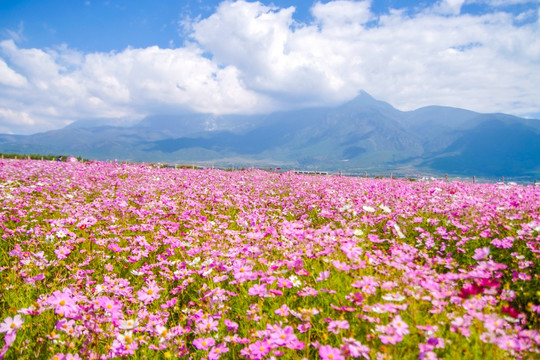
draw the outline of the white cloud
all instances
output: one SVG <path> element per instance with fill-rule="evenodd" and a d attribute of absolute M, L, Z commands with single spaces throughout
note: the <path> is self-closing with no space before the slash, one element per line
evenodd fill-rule
<path fill-rule="evenodd" d="M 311 10 L 313 22 L 299 24 L 294 18 L 294 7 L 280 8 L 256 2 L 223 2 L 209 18 L 183 19 L 182 27 L 191 34 L 191 42 L 177 49 L 132 48 L 110 53 L 81 53 L 63 45 L 53 49 L 24 49 L 12 40 L 0 41 L 0 123 L 11 130 L 32 132 L 63 126 L 73 119 L 97 117 L 137 118 L 153 112 L 195 111 L 199 112 L 236 113 L 260 112 L 307 105 L 326 105 L 349 100 L 362 89 L 404 110 L 434 104 L 461 107 L 483 112 L 500 112 L 527 114 L 540 113 L 540 26 L 537 18 L 523 25 L 516 25 L 519 16 L 500 11 L 477 15 L 461 13 L 463 0 L 443 0 L 412 15 L 394 10 L 379 18 L 370 11 L 370 1 L 340 1 L 314 4 Z M 22 125 L 14 126 L 19 117 Z"/>
<path fill-rule="evenodd" d="M 539 0 L 467 0 L 467 3 L 481 3 L 486 4 L 490 6 L 497 7 L 513 5 L 520 4 L 537 4 Z"/>
<path fill-rule="evenodd" d="M 222 113 L 250 112 L 254 109 L 270 109 L 270 100 L 246 89 L 239 78 L 239 70 L 230 66 L 221 67 L 204 57 L 199 48 L 162 49 L 155 47 L 140 49 L 129 48 L 117 53 L 94 53 L 84 54 L 62 47 L 55 50 L 21 49 L 11 40 L 0 42 L 0 50 L 12 67 L 0 58 L 0 74 L 4 83 L 9 81 L 9 85 L 25 85 L 24 89 L 12 89 L 0 86 L 0 108 L 11 109 L 10 113 L 0 111 L 0 122 L 15 124 L 17 118 L 16 114 L 25 111 L 25 122 L 19 125 L 28 125 L 26 133 L 64 126 L 73 120 L 96 117 L 136 119 L 153 112 L 191 111 Z"/>
<path fill-rule="evenodd" d="M 25 77 L 19 74 L 10 68 L 8 66 L 1 58 L 0 61 L 0 84 L 13 87 L 20 87 L 26 85 L 27 82 Z"/>
<path fill-rule="evenodd" d="M 370 11 L 371 1 L 364 1 L 358 2 L 343 0 L 337 0 L 323 4 L 318 2 L 312 7 L 311 11 L 314 17 L 323 24 L 324 27 L 329 28 L 347 28 L 354 27 L 358 25 L 364 24 L 373 19 L 374 17 Z"/>
<path fill-rule="evenodd" d="M 442 0 L 434 6 L 434 10 L 443 14 L 459 15 L 461 8 L 465 2 L 465 0 Z"/>

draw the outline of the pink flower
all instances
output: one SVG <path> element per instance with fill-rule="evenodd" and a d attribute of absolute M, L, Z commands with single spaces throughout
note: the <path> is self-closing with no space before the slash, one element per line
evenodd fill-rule
<path fill-rule="evenodd" d="M 350 270 L 350 266 L 347 263 L 338 261 L 339 260 L 334 260 L 332 263 L 337 270 L 340 271 L 348 272 Z"/>
<path fill-rule="evenodd" d="M 61 246 L 54 250 L 54 252 L 59 260 L 63 260 L 67 258 L 70 255 L 71 251 L 70 249 L 64 246 Z"/>
<path fill-rule="evenodd" d="M 347 355 L 352 357 L 357 358 L 361 356 L 368 360 L 370 359 L 369 354 L 371 349 L 367 346 L 363 345 L 358 341 L 353 338 L 344 338 L 344 345 L 342 345 L 342 349 Z"/>
<path fill-rule="evenodd" d="M 53 294 L 47 298 L 46 303 L 50 305 L 54 306 L 56 314 L 62 315 L 66 317 L 74 317 L 78 315 L 79 311 L 75 300 L 72 293 L 68 288 L 65 288 L 61 291 L 57 290 L 53 292 Z"/>
<path fill-rule="evenodd" d="M 326 280 L 330 275 L 330 271 L 326 270 L 327 271 L 322 271 L 316 279 L 317 282 L 320 282 Z"/>
<path fill-rule="evenodd" d="M 101 296 L 95 299 L 97 303 L 103 310 L 116 317 L 116 316 L 120 316 L 122 311 L 122 305 L 114 300 L 106 296 Z"/>
<path fill-rule="evenodd" d="M 481 248 L 475 249 L 475 254 L 471 257 L 476 260 L 481 260 L 485 258 L 489 255 L 490 251 L 490 248 L 488 247 L 485 247 Z"/>
<path fill-rule="evenodd" d="M 340 329 L 349 329 L 349 324 L 347 320 L 334 320 L 336 321 L 331 321 L 328 326 L 328 331 L 329 331 L 335 334 L 338 334 Z"/>
<path fill-rule="evenodd" d="M 282 306 L 275 311 L 275 314 L 282 316 L 288 316 L 289 314 L 289 310 L 290 310 L 286 304 L 283 304 Z"/>
<path fill-rule="evenodd" d="M 231 319 L 225 319 L 224 322 L 225 326 L 226 326 L 228 331 L 232 331 L 236 332 L 238 328 L 239 324 L 235 322 L 230 320 Z"/>
<path fill-rule="evenodd" d="M 255 284 L 248 290 L 248 294 L 252 296 L 266 297 L 267 295 L 267 293 L 266 284 Z"/>
<path fill-rule="evenodd" d="M 300 333 L 304 333 L 310 329 L 311 327 L 311 323 L 307 322 L 308 323 L 303 323 L 297 326 L 297 328 Z"/>
<path fill-rule="evenodd" d="M 281 288 L 285 287 L 287 288 L 291 288 L 293 287 L 293 283 L 289 279 L 285 278 L 281 278 L 279 279 L 278 280 L 278 287 Z"/>
<path fill-rule="evenodd" d="M 193 342 L 193 346 L 198 349 L 201 350 L 207 350 L 211 347 L 215 345 L 215 340 L 211 337 L 207 337 L 209 338 L 199 338 L 194 340 Z"/>
<path fill-rule="evenodd" d="M 0 333 L 5 333 L 9 334 L 15 332 L 16 332 L 17 329 L 21 328 L 24 321 L 21 317 L 21 316 L 17 314 L 13 318 L 9 317 L 6 318 L 0 325 Z"/>
<path fill-rule="evenodd" d="M 284 346 L 293 336 L 295 340 L 296 339 L 293 328 L 290 326 L 288 326 L 283 329 L 278 327 L 278 328 L 273 331 L 270 335 L 269 340 L 273 343 L 278 346 Z"/>
<path fill-rule="evenodd" d="M 218 321 L 215 320 L 211 318 L 205 318 L 197 324 L 197 329 L 202 333 L 204 333 L 212 331 L 216 331 L 218 330 L 217 326 L 219 325 Z"/>
<path fill-rule="evenodd" d="M 403 321 L 400 315 L 396 315 L 396 316 L 392 321 L 390 324 L 394 329 L 396 334 L 403 335 L 405 335 L 409 334 L 409 328 L 408 324 Z"/>
<path fill-rule="evenodd" d="M 345 358 L 342 354 L 340 349 L 334 348 L 333 347 L 329 345 L 324 345 L 326 346 L 321 346 L 319 349 L 319 354 L 322 360 L 345 360 Z"/>
<path fill-rule="evenodd" d="M 159 292 L 161 289 L 156 285 L 158 284 L 154 281 L 150 281 L 148 285 L 149 286 L 142 287 L 142 289 L 137 292 L 138 299 L 143 302 L 143 303 L 148 304 L 157 299 L 160 297 Z"/>
<path fill-rule="evenodd" d="M 270 352 L 271 348 L 270 343 L 266 341 L 258 341 L 241 350 L 241 355 L 249 359 L 256 360 L 261 360 Z"/>
<path fill-rule="evenodd" d="M 208 354 L 208 360 L 215 360 L 219 359 L 220 355 L 229 351 L 228 347 L 224 344 L 220 344 L 212 348 Z"/>
<path fill-rule="evenodd" d="M 383 334 L 379 335 L 379 338 L 383 344 L 390 344 L 394 345 L 403 340 L 403 336 L 402 336 L 398 334 L 382 335 Z"/>

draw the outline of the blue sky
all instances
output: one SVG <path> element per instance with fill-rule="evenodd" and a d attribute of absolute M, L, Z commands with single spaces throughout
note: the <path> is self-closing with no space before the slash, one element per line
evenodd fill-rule
<path fill-rule="evenodd" d="M 104 0 L 0 0 L 0 133 L 30 133 L 62 127 L 78 119 L 107 118 L 133 122 L 147 115 L 161 112 L 258 113 L 298 107 L 336 104 L 352 99 L 361 89 L 405 111 L 432 104 L 461 107 L 481 112 L 501 112 L 540 118 L 540 44 L 539 1 L 518 0 L 364 1 L 247 1 Z"/>

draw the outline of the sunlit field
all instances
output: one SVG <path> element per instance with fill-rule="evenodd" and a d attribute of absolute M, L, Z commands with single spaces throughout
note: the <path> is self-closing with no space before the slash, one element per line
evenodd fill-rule
<path fill-rule="evenodd" d="M 0 350 L 4 359 L 103 359 L 127 357 L 137 359 L 454 359 L 534 359 L 540 357 L 540 277 L 540 188 L 532 186 L 435 181 L 430 182 L 270 173 L 257 170 L 236 171 L 176 169 L 137 164 L 0 160 Z"/>

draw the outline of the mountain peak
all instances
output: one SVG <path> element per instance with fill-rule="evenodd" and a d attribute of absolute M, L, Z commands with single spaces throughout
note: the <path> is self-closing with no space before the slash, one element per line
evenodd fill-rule
<path fill-rule="evenodd" d="M 396 112 L 400 111 L 396 109 L 393 106 L 386 102 L 378 100 L 373 97 L 365 91 L 361 90 L 356 97 L 351 100 L 343 105 L 343 107 L 348 108 L 356 109 L 375 108 L 379 110 L 382 110 Z"/>

